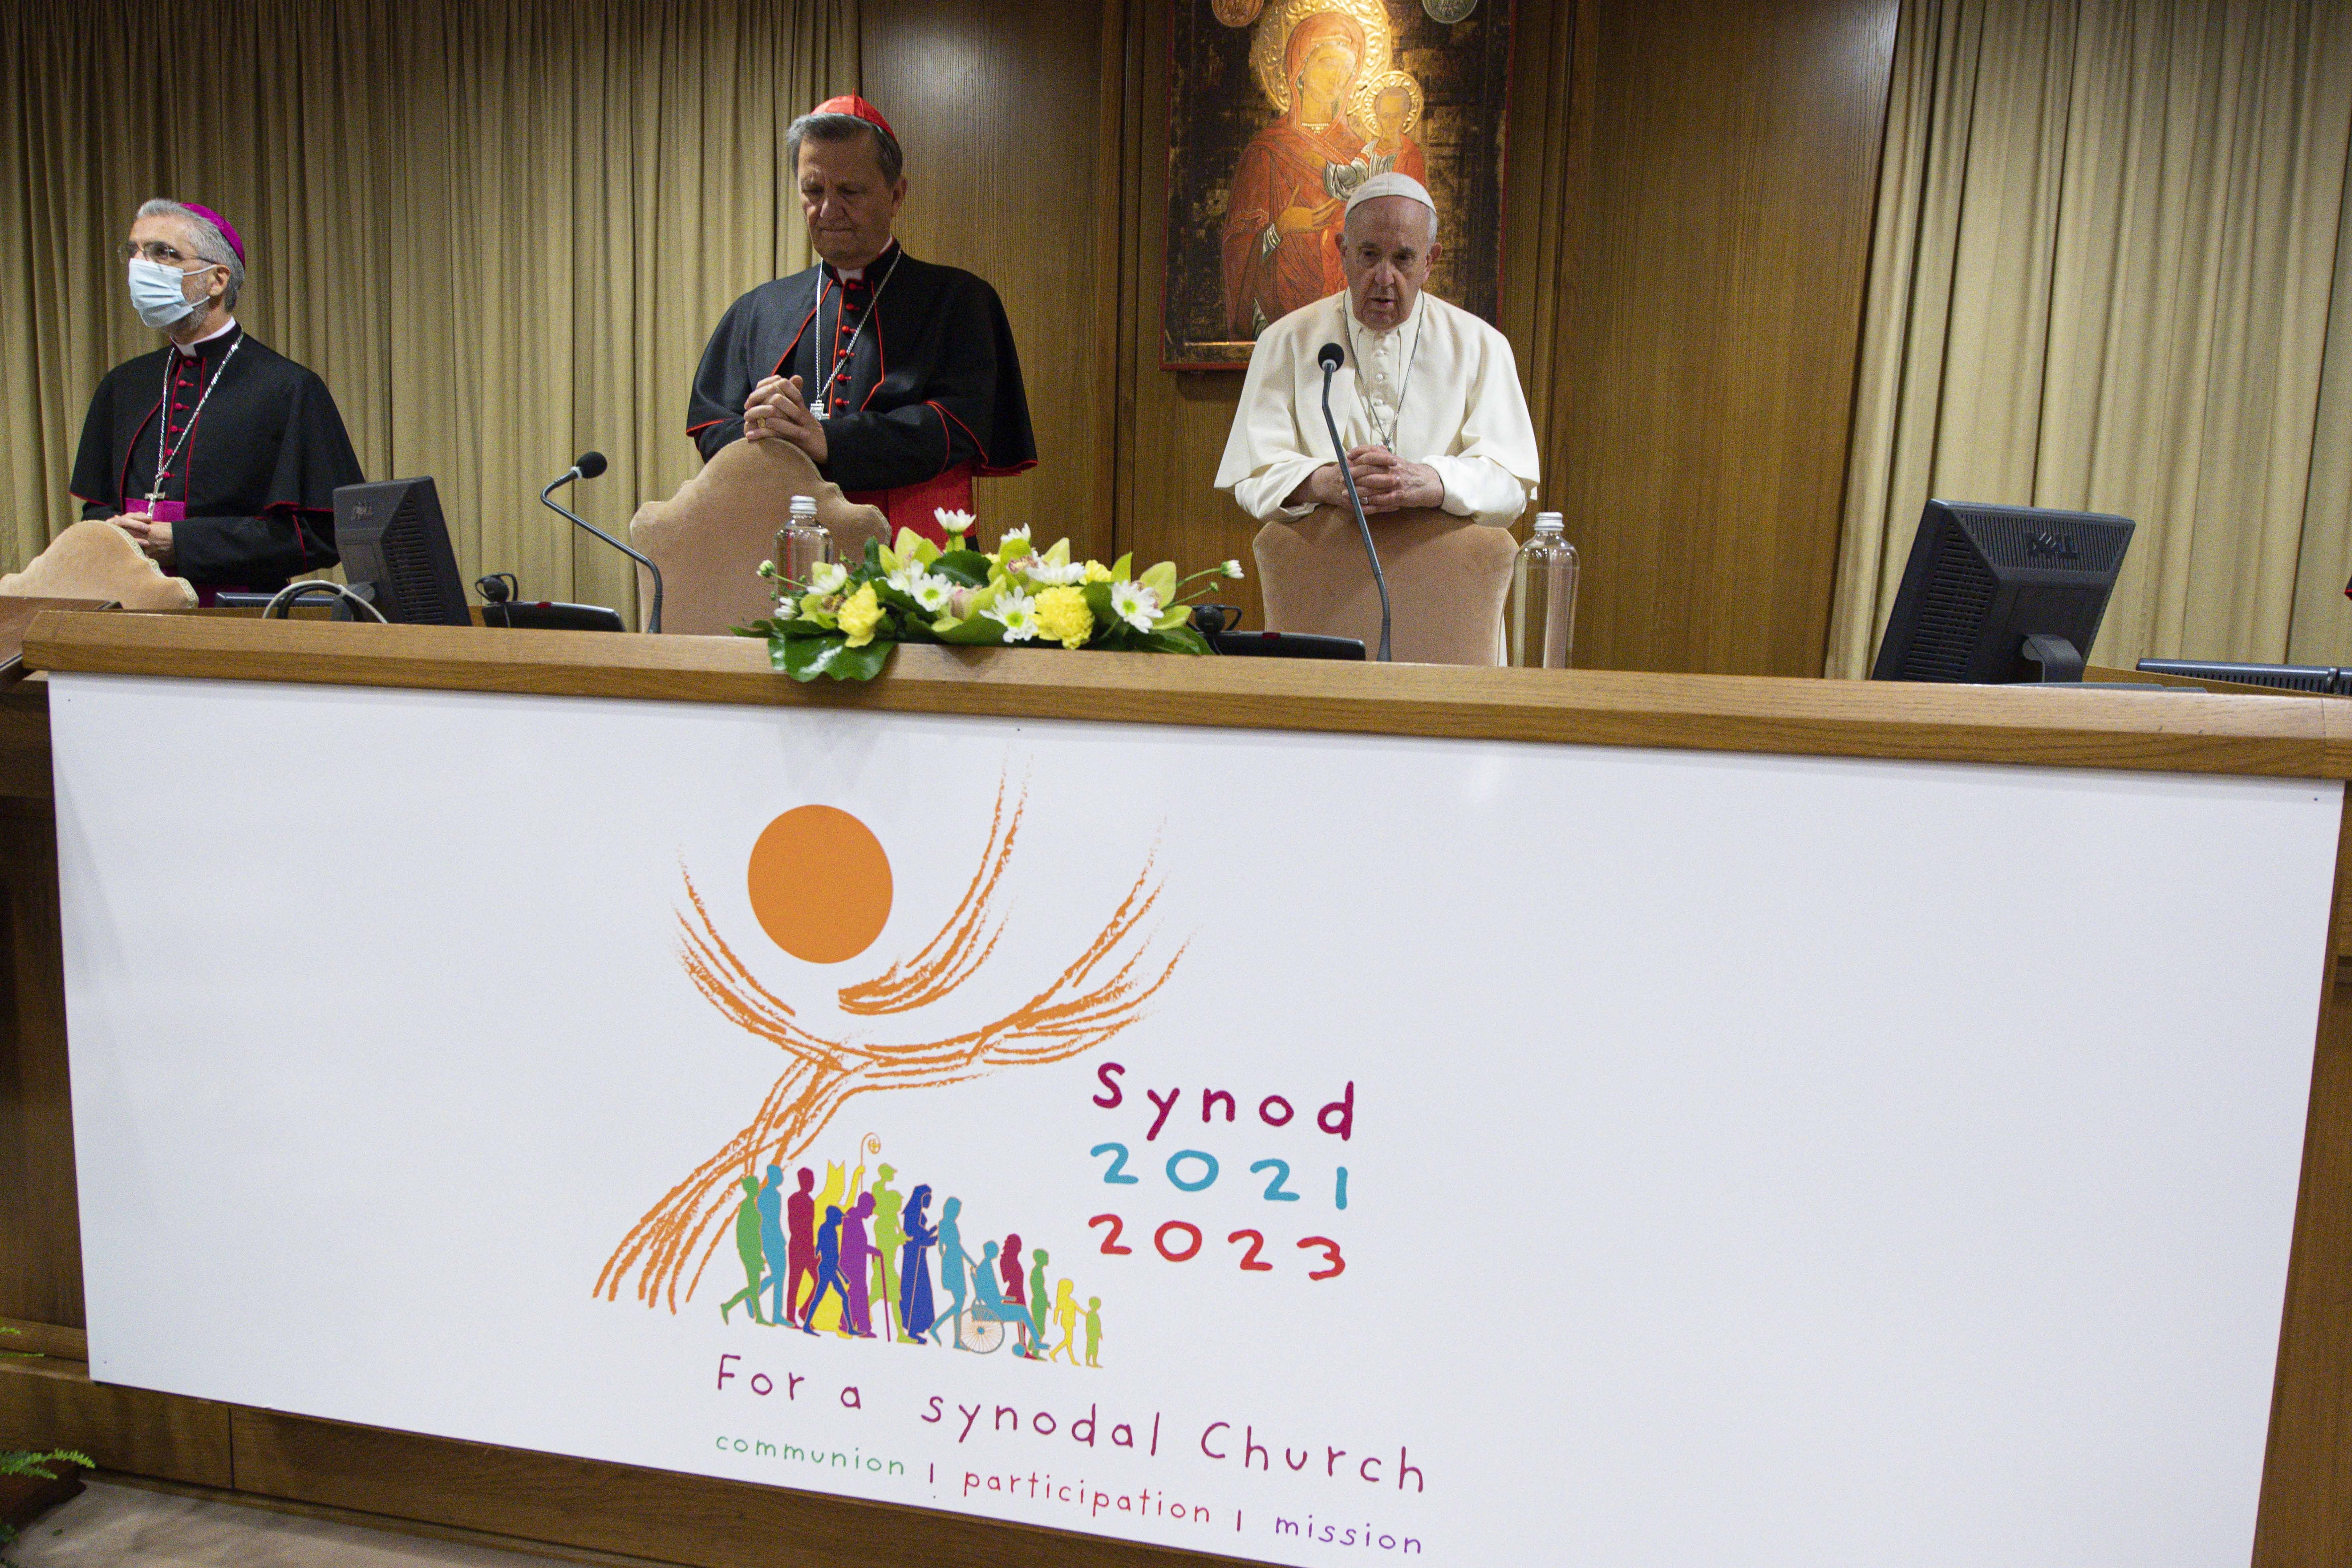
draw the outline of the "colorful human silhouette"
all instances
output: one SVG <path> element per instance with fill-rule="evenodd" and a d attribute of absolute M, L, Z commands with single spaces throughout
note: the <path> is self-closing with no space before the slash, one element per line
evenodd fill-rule
<path fill-rule="evenodd" d="M 817 1193 L 815 1205 L 819 1211 L 838 1207 L 845 1216 L 862 1184 L 863 1166 L 858 1166 L 855 1179 L 846 1164 L 826 1162 L 826 1180 Z M 843 1293 L 826 1301 L 818 1309 L 814 1325 L 819 1331 L 838 1330 L 841 1326 L 841 1314 L 846 1299 L 845 1288 Z"/>
<path fill-rule="evenodd" d="M 921 1343 L 932 1329 L 935 1317 L 927 1250 L 938 1241 L 940 1233 L 927 1225 L 927 1211 L 932 1192 L 929 1185 L 916 1185 L 903 1212 L 904 1243 L 898 1270 L 899 1283 L 898 1317 L 901 1342 Z"/>
<path fill-rule="evenodd" d="M 760 1199 L 761 1186 L 758 1177 L 747 1174 L 740 1180 L 744 1195 L 737 1210 L 735 1227 L 736 1247 L 747 1278 L 746 1289 L 722 1303 L 722 1324 L 727 1323 L 732 1306 L 748 1303 L 754 1322 L 761 1322 L 758 1300 L 765 1271 L 765 1247 L 762 1233 L 763 1219 Z"/>
<path fill-rule="evenodd" d="M 828 1206 L 817 1237 L 817 1283 L 815 1291 L 800 1321 L 804 1332 L 814 1335 L 818 1331 L 816 1322 L 819 1308 L 826 1303 L 830 1292 L 835 1310 L 832 1321 L 836 1323 L 846 1300 L 841 1269 L 841 1231 L 844 1215 L 838 1205 Z"/>
<path fill-rule="evenodd" d="M 1048 1356 L 1049 1361 L 1062 1359 L 1066 1351 L 1071 1365 L 1078 1365 L 1076 1338 L 1080 1312 L 1075 1299 L 1075 1283 L 1066 1278 L 1057 1282 L 1052 1310 L 1053 1319 L 1059 1331 L 1059 1337 Z"/>
<path fill-rule="evenodd" d="M 937 1231 L 940 1258 L 940 1278 L 942 1292 L 952 1304 L 943 1318 L 935 1319 L 929 1337 L 937 1344 L 940 1324 L 948 1325 L 951 1343 L 960 1343 L 961 1325 L 966 1310 L 968 1272 L 972 1265 L 961 1244 L 959 1225 L 962 1200 L 951 1196 L 945 1201 Z"/>
<path fill-rule="evenodd" d="M 972 1316 L 979 1322 L 995 1321 L 1012 1326 L 1017 1337 L 1015 1354 L 1027 1357 L 1032 1353 L 1032 1323 L 1025 1305 L 1007 1302 L 998 1283 L 995 1268 L 1000 1261 L 998 1245 L 992 1241 L 985 1244 L 979 1266 L 974 1270 Z M 1017 1268 L 1009 1271 L 1017 1274 Z"/>
<path fill-rule="evenodd" d="M 1029 1279 L 1028 1304 L 1031 1310 L 1034 1337 L 1038 1342 L 1043 1342 L 1051 1306 L 1048 1299 L 1046 1268 L 1049 1258 L 1046 1249 L 1037 1248 L 1032 1252 L 1033 1265 Z"/>
<path fill-rule="evenodd" d="M 893 1312 L 898 1313 L 895 1338 L 906 1339 L 899 1279 L 899 1258 L 906 1238 L 899 1221 L 905 1196 L 888 1185 L 897 1172 L 887 1163 L 880 1165 L 871 1193 L 874 1199 L 872 1238 L 877 1252 L 876 1262 L 876 1297 L 882 1304 L 885 1337 L 894 1337 Z"/>
<path fill-rule="evenodd" d="M 999 1266 L 1003 1282 L 1003 1300 L 1013 1305 L 1026 1306 L 1025 1284 L 1020 1268 L 1021 1239 L 1017 1232 L 1008 1236 L 1003 1243 Z"/>
<path fill-rule="evenodd" d="M 1080 1300 L 1074 1279 L 1049 1280 L 1050 1252 L 1041 1246 L 1024 1254 L 1019 1232 L 985 1245 L 979 1259 L 967 1255 L 960 1234 L 966 1206 L 961 1197 L 946 1198 L 935 1224 L 931 1218 L 934 1187 L 919 1183 L 904 1194 L 896 1190 L 897 1168 L 880 1165 L 875 1184 L 862 1192 L 864 1171 L 828 1162 L 829 1182 L 820 1189 L 813 1166 L 798 1168 L 795 1192 L 785 1194 L 782 1166 L 770 1163 L 764 1178 L 740 1175 L 733 1231 L 746 1285 L 721 1304 L 722 1323 L 741 1305 L 764 1326 L 793 1326 L 808 1333 L 937 1345 L 943 1326 L 958 1349 L 996 1348 L 1003 1335 L 965 1336 L 963 1323 L 1010 1325 L 1014 1355 L 1099 1367 L 1101 1297 Z M 886 1234 L 897 1238 L 887 1260 L 878 1241 Z M 892 1300 L 877 1296 L 885 1282 L 898 1292 Z M 887 1205 L 893 1215 L 887 1232 L 881 1217 Z M 845 1202 L 824 1201 L 847 1191 Z"/>
<path fill-rule="evenodd" d="M 840 1322 L 847 1332 L 862 1338 L 876 1337 L 871 1322 L 869 1286 L 871 1267 L 878 1250 L 868 1241 L 867 1224 L 876 1207 L 872 1192 L 862 1193 L 843 1217 L 840 1238 L 840 1266 L 845 1299 Z"/>
<path fill-rule="evenodd" d="M 814 1174 L 805 1165 L 797 1172 L 797 1192 L 784 1202 L 787 1237 L 771 1238 L 771 1256 L 775 1239 L 786 1239 L 789 1279 L 780 1270 L 781 1283 L 771 1321 L 778 1326 L 798 1321 L 802 1298 L 801 1284 L 804 1275 L 814 1289 L 819 1266 L 815 1233 Z M 768 1196 L 781 1185 L 780 1167 L 769 1166 L 769 1184 L 762 1195 L 763 1214 L 767 1213 Z"/>

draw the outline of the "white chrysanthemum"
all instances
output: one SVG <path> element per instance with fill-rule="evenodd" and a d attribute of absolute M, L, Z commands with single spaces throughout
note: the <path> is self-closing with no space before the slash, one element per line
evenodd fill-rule
<path fill-rule="evenodd" d="M 1024 569 L 1026 576 L 1041 586 L 1069 586 L 1082 584 L 1086 578 L 1086 563 L 1082 562 L 1066 563 L 1058 565 L 1037 560 Z"/>
<path fill-rule="evenodd" d="M 1035 637 L 1037 630 L 1035 602 L 1029 595 L 1016 591 L 1001 595 L 994 604 L 982 612 L 984 617 L 997 622 L 1003 629 L 1004 639 L 1009 642 L 1030 640 Z"/>
<path fill-rule="evenodd" d="M 837 563 L 821 563 L 811 569 L 808 586 L 818 595 L 828 595 L 840 591 L 846 585 L 848 570 Z"/>
<path fill-rule="evenodd" d="M 940 508 L 935 510 L 935 519 L 943 531 L 951 535 L 961 535 L 971 529 L 976 520 L 972 512 L 958 510 Z"/>
<path fill-rule="evenodd" d="M 1223 563 L 1220 569 L 1226 579 L 1240 580 L 1245 575 L 1237 559 L 1228 559 Z"/>
<path fill-rule="evenodd" d="M 1157 595 L 1148 587 L 1131 582 L 1113 584 L 1110 596 L 1113 612 L 1121 620 L 1138 631 L 1148 633 L 1152 630 L 1160 608 Z"/>
<path fill-rule="evenodd" d="M 925 574 L 918 563 L 908 561 L 886 575 L 886 584 L 897 592 L 912 595 L 916 581 Z"/>
<path fill-rule="evenodd" d="M 909 591 L 919 606 L 927 613 L 938 614 L 950 604 L 955 585 L 949 578 L 923 572 L 917 575 Z"/>

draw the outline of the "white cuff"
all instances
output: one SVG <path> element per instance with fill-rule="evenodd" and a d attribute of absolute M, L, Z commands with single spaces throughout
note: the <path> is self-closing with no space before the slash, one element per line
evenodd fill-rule
<path fill-rule="evenodd" d="M 1524 512 L 1529 500 L 1528 485 L 1490 458 L 1440 456 L 1421 459 L 1438 473 L 1444 484 L 1443 510 L 1456 515 L 1469 517 L 1483 524 L 1507 527 Z"/>

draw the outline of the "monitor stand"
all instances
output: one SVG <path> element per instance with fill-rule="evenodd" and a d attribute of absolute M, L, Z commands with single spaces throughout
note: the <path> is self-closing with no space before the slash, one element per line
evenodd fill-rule
<path fill-rule="evenodd" d="M 2045 634 L 2032 634 L 2023 638 L 2020 655 L 2027 661 L 2042 668 L 2041 684 L 2080 683 L 2085 668 L 2084 658 L 2067 638 Z"/>

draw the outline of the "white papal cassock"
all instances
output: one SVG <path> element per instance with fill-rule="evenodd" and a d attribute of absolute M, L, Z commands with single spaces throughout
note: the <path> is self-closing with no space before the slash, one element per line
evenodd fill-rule
<path fill-rule="evenodd" d="M 1533 500 L 1539 474 L 1535 437 L 1509 343 L 1495 327 L 1423 290 L 1405 321 L 1381 332 L 1358 321 L 1347 289 L 1286 314 L 1257 339 L 1215 484 L 1261 521 L 1303 517 L 1312 508 L 1282 503 L 1314 469 L 1335 459 L 1322 417 L 1318 352 L 1326 342 L 1339 342 L 1349 357 L 1334 375 L 1331 407 L 1346 447 L 1384 444 L 1402 458 L 1433 467 L 1444 480 L 1444 510 L 1491 525 L 1509 525 Z"/>

